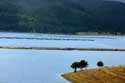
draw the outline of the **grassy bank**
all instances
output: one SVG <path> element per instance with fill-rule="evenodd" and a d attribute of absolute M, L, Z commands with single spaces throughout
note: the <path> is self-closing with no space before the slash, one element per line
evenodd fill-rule
<path fill-rule="evenodd" d="M 85 70 L 74 73 L 74 72 L 63 74 L 62 76 L 69 81 L 71 81 L 73 83 L 125 83 L 125 66 L 114 66 L 112 67 L 108 67 L 93 69 Z"/>

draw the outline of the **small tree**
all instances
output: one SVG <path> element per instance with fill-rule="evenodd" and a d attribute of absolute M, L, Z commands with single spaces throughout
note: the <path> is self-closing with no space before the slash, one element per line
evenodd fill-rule
<path fill-rule="evenodd" d="M 81 67 L 80 66 L 79 62 L 75 62 L 71 64 L 71 68 L 75 69 L 74 70 L 74 72 L 77 72 L 77 68 Z"/>
<path fill-rule="evenodd" d="M 82 68 L 87 68 L 88 64 L 88 62 L 84 60 L 81 60 L 79 64 L 80 64 L 81 71 L 82 70 L 84 69 Z"/>
<path fill-rule="evenodd" d="M 85 69 L 87 69 L 88 65 L 89 65 L 87 61 L 85 63 L 85 67 L 84 65 Z"/>
<path fill-rule="evenodd" d="M 101 61 L 98 61 L 97 64 L 98 67 L 103 67 L 104 65 L 105 64 Z"/>

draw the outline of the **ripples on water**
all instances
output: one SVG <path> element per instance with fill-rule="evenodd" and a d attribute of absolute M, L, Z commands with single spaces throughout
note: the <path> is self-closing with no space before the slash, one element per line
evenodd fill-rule
<path fill-rule="evenodd" d="M 111 51 L 113 52 L 104 51 L 106 52 L 98 51 L 71 51 L 43 50 L 20 50 L 14 49 L 16 50 L 10 49 L 0 49 L 0 82 L 5 83 L 70 83 L 59 76 L 63 73 L 73 71 L 70 67 L 71 63 L 75 61 L 80 61 L 78 60 L 84 59 L 88 61 L 89 63 L 89 68 L 96 68 L 96 62 L 102 60 L 105 64 L 105 66 L 121 65 L 125 65 L 125 52 L 117 52 Z M 24 47 L 28 46 L 43 47 L 65 47 L 84 48 L 111 48 L 125 48 L 125 37 L 123 36 L 108 36 L 84 35 L 86 36 L 79 35 L 81 36 L 73 35 L 64 35 L 38 34 L 18 33 L 6 33 L 2 32 L 4 33 L 0 33 L 0 46 L 24 46 Z M 89 41 L 89 40 L 93 40 L 94 41 Z"/>

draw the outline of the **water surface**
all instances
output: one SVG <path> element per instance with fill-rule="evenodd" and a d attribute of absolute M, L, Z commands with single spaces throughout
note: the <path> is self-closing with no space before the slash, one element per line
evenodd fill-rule
<path fill-rule="evenodd" d="M 50 34 L 39 34 L 23 33 L 9 33 L 1 32 L 0 35 L 0 46 L 8 46 L 12 47 L 13 46 L 30 47 L 49 47 L 66 48 L 105 48 L 122 49 L 120 48 L 125 49 L 125 43 L 124 45 L 125 40 L 125 36 L 113 36 L 97 35 L 66 35 Z M 9 37 L 11 39 L 9 39 L 5 37 Z"/>
<path fill-rule="evenodd" d="M 117 51 L 118 52 L 112 51 L 108 52 L 108 51 L 103 52 L 101 51 L 71 51 L 51 50 L 30 50 L 10 49 L 2 49 L 1 47 L 0 52 L 0 82 L 3 83 L 69 83 L 69 82 L 62 78 L 60 75 L 66 72 L 70 72 L 73 71 L 70 67 L 71 63 L 75 61 L 79 61 L 82 59 L 86 59 L 89 63 L 89 67 L 87 68 L 97 68 L 96 66 L 96 62 L 99 61 L 103 61 L 105 64 L 105 66 L 124 65 L 125 65 L 125 52 L 121 52 Z M 11 47 L 15 46 L 28 47 L 49 47 L 68 48 L 116 48 L 125 49 L 125 36 L 117 36 L 91 35 L 68 35 L 48 34 L 41 34 L 21 33 L 14 33 L 0 32 L 0 46 L 6 46 Z"/>
<path fill-rule="evenodd" d="M 60 76 L 62 73 L 74 71 L 70 68 L 71 63 L 75 61 L 80 61 L 78 60 L 84 59 L 88 61 L 89 63 L 89 68 L 96 68 L 96 62 L 102 60 L 100 61 L 104 61 L 105 65 L 106 66 L 121 65 L 125 65 L 125 52 L 99 52 L 93 51 L 95 52 L 89 51 L 55 51 L 41 50 L 43 51 L 37 50 L 14 50 L 0 49 L 0 81 L 3 83 L 69 83 L 69 82 L 65 80 Z"/>

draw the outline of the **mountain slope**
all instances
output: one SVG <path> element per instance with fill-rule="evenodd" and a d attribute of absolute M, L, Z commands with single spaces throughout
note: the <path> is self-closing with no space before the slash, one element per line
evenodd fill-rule
<path fill-rule="evenodd" d="M 2 2 L 4 3 L 0 2 L 0 30 L 8 30 L 6 31 L 11 30 L 16 29 L 16 28 L 18 25 L 18 20 L 17 15 L 16 15 L 18 11 L 17 8 L 16 6 L 15 8 L 15 5 L 7 3 Z"/>
<path fill-rule="evenodd" d="M 104 2 L 101 6 L 93 11 L 99 21 L 103 27 L 106 27 L 102 29 L 102 30 L 106 32 L 107 31 L 113 32 L 111 31 L 118 32 L 125 32 L 124 26 L 125 28 L 125 22 L 124 24 L 125 20 L 125 10 L 124 12 L 125 8 L 125 4 L 123 3 L 118 2 L 108 1 L 109 2 Z"/>
<path fill-rule="evenodd" d="M 125 10 L 125 4 L 120 2 L 111 1 L 97 0 L 67 0 L 41 0 L 10 0 L 2 0 L 0 3 L 0 30 L 3 31 L 10 31 L 29 32 L 33 32 L 52 33 L 67 33 L 86 32 L 93 32 L 91 31 L 98 32 L 125 32 L 125 28 L 124 30 L 125 24 L 124 25 L 125 17 L 125 12 L 122 10 Z"/>

